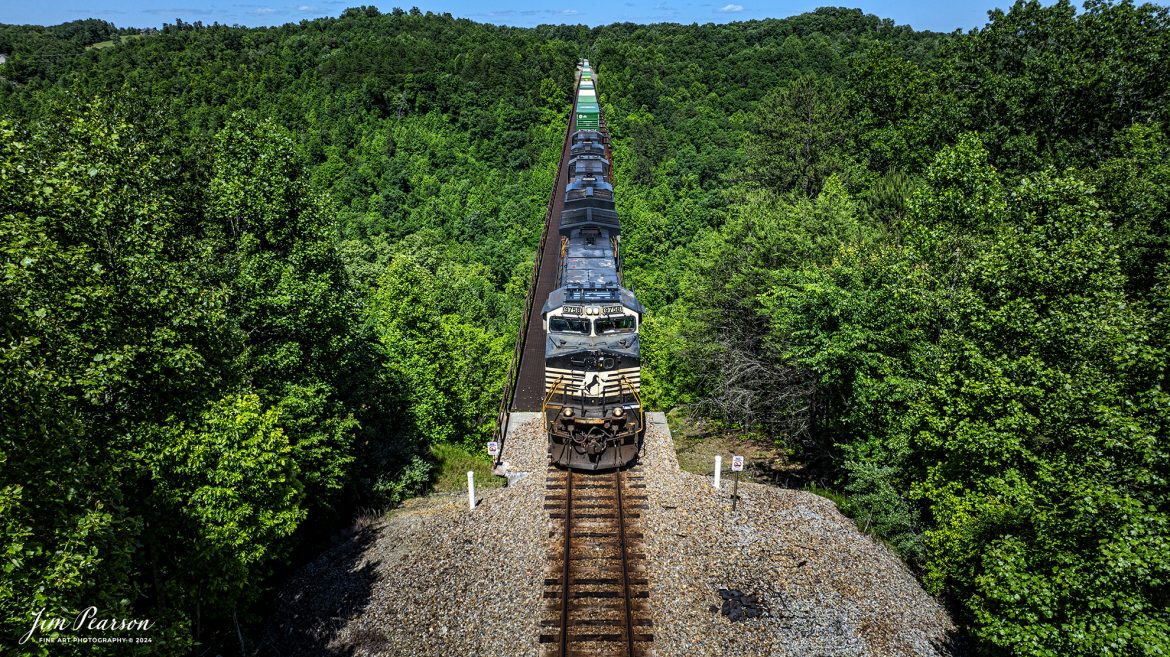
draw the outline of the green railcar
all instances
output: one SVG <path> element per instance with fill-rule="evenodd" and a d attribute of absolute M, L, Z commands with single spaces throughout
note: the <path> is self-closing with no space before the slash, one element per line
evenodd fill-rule
<path fill-rule="evenodd" d="M 597 100 L 593 73 L 591 68 L 586 60 L 581 70 L 580 87 L 576 101 L 576 130 L 598 130 L 600 126 L 600 112 Z"/>
<path fill-rule="evenodd" d="M 576 130 L 598 130 L 600 126 L 600 112 L 598 104 L 595 102 L 578 101 L 576 108 Z"/>

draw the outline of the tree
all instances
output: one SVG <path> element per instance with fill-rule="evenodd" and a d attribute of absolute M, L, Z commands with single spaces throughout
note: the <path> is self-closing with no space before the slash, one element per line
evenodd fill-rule
<path fill-rule="evenodd" d="M 232 396 L 212 403 L 193 426 L 171 424 L 147 433 L 142 457 L 150 466 L 155 485 L 150 501 L 160 514 L 155 523 L 167 518 L 163 526 L 182 535 L 188 543 L 175 562 L 175 578 L 163 584 L 170 600 L 187 604 L 199 614 L 234 614 L 238 606 L 252 602 L 261 592 L 258 586 L 270 568 L 288 553 L 287 539 L 306 517 L 305 490 L 295 452 L 280 425 L 281 413 L 275 408 L 264 409 L 257 395 Z"/>
<path fill-rule="evenodd" d="M 360 377 L 367 365 L 359 360 L 360 338 L 353 325 L 357 306 L 335 246 L 336 235 L 320 201 L 308 191 L 290 135 L 270 122 L 253 122 L 240 114 L 217 135 L 207 201 L 207 215 L 223 230 L 223 239 L 218 245 L 225 267 L 218 273 L 229 291 L 229 304 L 246 350 L 244 380 L 280 407 L 285 432 L 303 470 L 311 504 L 327 506 L 345 483 L 353 456 L 350 448 L 359 425 L 352 412 L 356 401 L 340 397 L 348 377 Z"/>
<path fill-rule="evenodd" d="M 746 145 L 751 176 L 768 188 L 779 192 L 796 191 L 814 197 L 830 174 L 837 173 L 847 177 L 855 166 L 849 151 L 849 115 L 840 90 L 829 80 L 813 75 L 804 75 L 777 88 L 762 99 L 751 124 L 751 133 Z"/>
<path fill-rule="evenodd" d="M 63 111 L 56 119 L 22 129 L 3 123 L 0 151 L 0 226 L 5 272 L 0 288 L 4 303 L 0 322 L 4 428 L 0 438 L 0 494 L 4 508 L 3 552 L 8 556 L 0 597 L 9 634 L 42 607 L 69 613 L 90 606 L 129 613 L 142 608 L 143 597 L 154 593 L 139 576 L 145 557 L 141 536 L 151 515 L 136 485 L 144 474 L 133 437 L 136 427 L 185 413 L 216 385 L 205 375 L 227 346 L 222 296 L 189 278 L 191 262 L 199 258 L 182 232 L 175 201 L 160 172 L 164 167 L 135 128 L 109 107 L 99 104 L 84 111 Z M 157 650 L 182 650 L 190 641 L 182 634 L 182 619 L 162 611 Z"/>
<path fill-rule="evenodd" d="M 1168 648 L 1170 621 L 1164 610 L 1170 552 L 1170 517 L 1162 484 L 1170 459 L 1165 447 L 1166 409 L 1134 402 L 1165 395 L 1148 381 L 1149 337 L 1138 307 L 1127 300 L 1113 232 L 1083 182 L 1043 173 L 1020 183 L 1007 207 L 1006 221 L 988 233 L 977 254 L 960 267 L 963 287 L 946 301 L 948 325 L 941 326 L 939 359 L 927 392 L 914 405 L 890 440 L 908 445 L 914 460 L 911 495 L 927 503 L 935 526 L 927 532 L 927 584 L 935 591 L 950 590 L 967 601 L 980 640 L 1015 654 L 1155 654 Z M 947 210 L 928 201 L 918 209 L 920 220 L 946 221 Z"/>

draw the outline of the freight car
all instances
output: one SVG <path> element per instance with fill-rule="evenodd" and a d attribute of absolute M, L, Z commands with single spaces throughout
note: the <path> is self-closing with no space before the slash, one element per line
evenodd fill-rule
<path fill-rule="evenodd" d="M 577 130 L 598 130 L 600 126 L 600 110 L 597 102 L 595 77 L 586 59 L 581 66 L 575 116 Z"/>
<path fill-rule="evenodd" d="M 559 217 L 560 263 L 557 286 L 542 307 L 542 319 L 546 333 L 544 414 L 551 461 L 575 469 L 597 470 L 624 466 L 638 457 L 646 424 L 641 400 L 639 331 L 644 309 L 631 290 L 624 288 L 621 275 L 620 225 L 615 206 L 610 162 L 607 156 L 607 135 L 601 129 L 595 78 L 587 60 L 582 63 L 576 108 L 576 131 L 572 137 L 567 185 L 564 190 L 564 209 Z"/>

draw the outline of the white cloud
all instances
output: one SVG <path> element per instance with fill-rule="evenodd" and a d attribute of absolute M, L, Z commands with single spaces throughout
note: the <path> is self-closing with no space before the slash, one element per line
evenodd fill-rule
<path fill-rule="evenodd" d="M 718 12 L 723 13 L 736 13 L 741 12 L 745 9 L 742 5 L 734 4 L 727 4 L 718 10 Z"/>
<path fill-rule="evenodd" d="M 514 17 L 522 17 L 526 18 L 535 17 L 573 16 L 581 13 L 575 9 L 564 9 L 560 10 L 548 9 L 528 9 L 524 10 L 508 9 L 502 10 L 494 10 L 482 13 L 474 14 L 470 14 L 473 16 L 484 16 L 495 19 Z"/>
<path fill-rule="evenodd" d="M 297 9 L 302 12 L 306 12 L 313 11 L 315 7 L 308 5 L 300 5 Z"/>

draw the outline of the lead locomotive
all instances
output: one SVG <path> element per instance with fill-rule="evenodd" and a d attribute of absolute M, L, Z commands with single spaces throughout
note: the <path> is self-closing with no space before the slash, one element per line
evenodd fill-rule
<path fill-rule="evenodd" d="M 568 179 L 559 226 L 561 263 L 557 285 L 542 308 L 542 318 L 547 337 L 544 412 L 552 462 L 572 468 L 593 470 L 623 466 L 637 457 L 646 425 L 640 397 L 640 356 L 639 331 L 644 309 L 632 292 L 622 286 L 619 246 L 620 235 L 604 133 L 594 130 L 578 130 L 572 137 Z M 583 63 L 577 102 L 577 126 L 597 125 L 581 112 L 596 111 L 595 80 L 587 60 Z"/>

